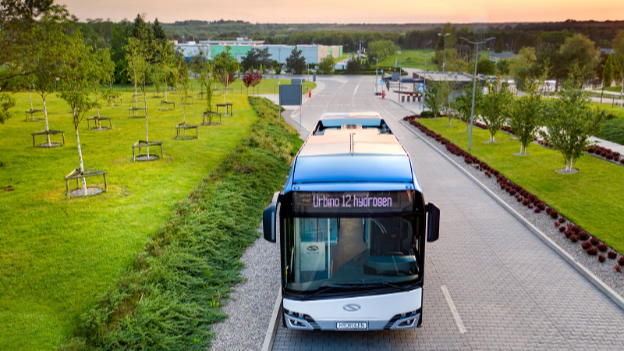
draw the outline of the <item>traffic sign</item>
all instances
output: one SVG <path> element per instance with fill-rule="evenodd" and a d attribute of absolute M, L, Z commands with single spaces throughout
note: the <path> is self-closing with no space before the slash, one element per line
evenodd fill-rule
<path fill-rule="evenodd" d="M 382 80 L 381 78 L 380 83 L 383 84 L 384 82 L 383 78 Z"/>
<path fill-rule="evenodd" d="M 424 86 L 423 84 L 419 84 L 418 87 L 418 91 L 420 92 L 424 92 Z"/>
<path fill-rule="evenodd" d="M 381 69 L 381 73 L 383 74 L 384 73 L 384 69 Z"/>

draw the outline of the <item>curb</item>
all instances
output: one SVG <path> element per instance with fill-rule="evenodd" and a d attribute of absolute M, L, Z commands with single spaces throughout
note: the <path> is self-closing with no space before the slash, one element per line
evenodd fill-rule
<path fill-rule="evenodd" d="M 281 310 L 281 301 L 282 297 L 281 293 L 281 289 L 280 289 L 272 312 L 269 326 L 267 330 L 261 351 L 271 351 L 275 340 L 275 337 L 279 322 L 278 323 Z"/>
<path fill-rule="evenodd" d="M 480 181 L 467 171 L 450 157 L 440 150 L 414 130 L 414 126 L 403 120 L 398 121 L 409 129 L 408 130 L 457 168 L 465 175 L 475 183 L 506 210 L 520 221 L 526 227 L 569 264 L 591 283 L 602 292 L 619 307 L 624 310 L 624 299 L 589 270 L 576 261 L 573 257 L 526 219 Z"/>

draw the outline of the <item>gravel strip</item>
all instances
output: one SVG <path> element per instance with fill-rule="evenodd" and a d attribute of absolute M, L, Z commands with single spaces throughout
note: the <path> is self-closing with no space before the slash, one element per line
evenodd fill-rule
<path fill-rule="evenodd" d="M 241 259 L 245 266 L 241 272 L 245 279 L 243 283 L 235 286 L 226 305 L 221 309 L 230 316 L 223 322 L 214 325 L 212 330 L 215 334 L 210 351 L 246 351 L 261 350 L 270 321 L 271 314 L 280 288 L 280 273 L 279 238 L 277 243 L 271 243 L 260 237 L 246 250 Z"/>
<path fill-rule="evenodd" d="M 574 243 L 567 239 L 563 233 L 559 232 L 558 227 L 554 226 L 554 220 L 545 212 L 536 214 L 533 209 L 529 209 L 525 206 L 517 202 L 515 198 L 500 188 L 495 177 L 489 178 L 481 171 L 474 166 L 465 163 L 463 157 L 457 156 L 449 152 L 444 145 L 427 136 L 414 126 L 409 126 L 423 139 L 428 140 L 432 145 L 446 154 L 458 164 L 491 190 L 504 201 L 573 257 L 577 262 L 586 268 L 622 297 L 624 297 L 624 275 L 615 271 L 613 267 L 616 263 L 617 259 L 607 259 L 604 263 L 600 263 L 597 256 L 589 256 L 581 246 L 581 241 Z M 537 144 L 532 144 L 531 147 L 543 147 Z M 607 256 L 606 253 L 598 252 Z"/>

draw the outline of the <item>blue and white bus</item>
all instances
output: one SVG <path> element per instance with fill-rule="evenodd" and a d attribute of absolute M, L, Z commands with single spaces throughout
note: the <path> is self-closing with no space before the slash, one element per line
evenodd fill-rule
<path fill-rule="evenodd" d="M 422 314 L 425 241 L 433 242 L 438 239 L 440 211 L 433 203 L 426 204 L 409 156 L 382 118 L 376 113 L 335 113 L 323 115 L 295 158 L 289 178 L 283 191 L 276 193 L 263 215 L 263 229 L 265 239 L 274 243 L 279 234 L 280 243 L 282 286 L 282 322 L 287 328 L 305 330 L 374 330 L 415 328 L 422 326 Z"/>

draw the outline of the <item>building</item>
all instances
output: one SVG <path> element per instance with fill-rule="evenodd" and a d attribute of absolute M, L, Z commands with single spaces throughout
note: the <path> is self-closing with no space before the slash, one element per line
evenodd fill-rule
<path fill-rule="evenodd" d="M 503 59 L 507 59 L 507 60 L 516 58 L 518 56 L 517 54 L 509 53 L 490 53 L 489 56 L 489 60 L 493 61 L 497 63 L 499 61 Z"/>
<path fill-rule="evenodd" d="M 248 40 L 244 38 L 238 38 L 234 41 L 218 40 L 211 40 L 181 44 L 174 42 L 175 46 L 181 50 L 184 56 L 187 61 L 198 54 L 200 49 L 205 53 L 207 57 L 211 60 L 229 47 L 232 55 L 240 62 L 252 48 L 263 49 L 268 47 L 271 59 L 276 60 L 281 64 L 285 64 L 287 59 L 291 54 L 296 45 L 276 45 L 264 44 L 264 41 L 258 41 Z M 297 49 L 302 50 L 302 55 L 305 59 L 307 63 L 315 65 L 319 63 L 324 57 L 331 56 L 337 59 L 342 56 L 343 46 L 307 45 L 297 45 Z"/>

